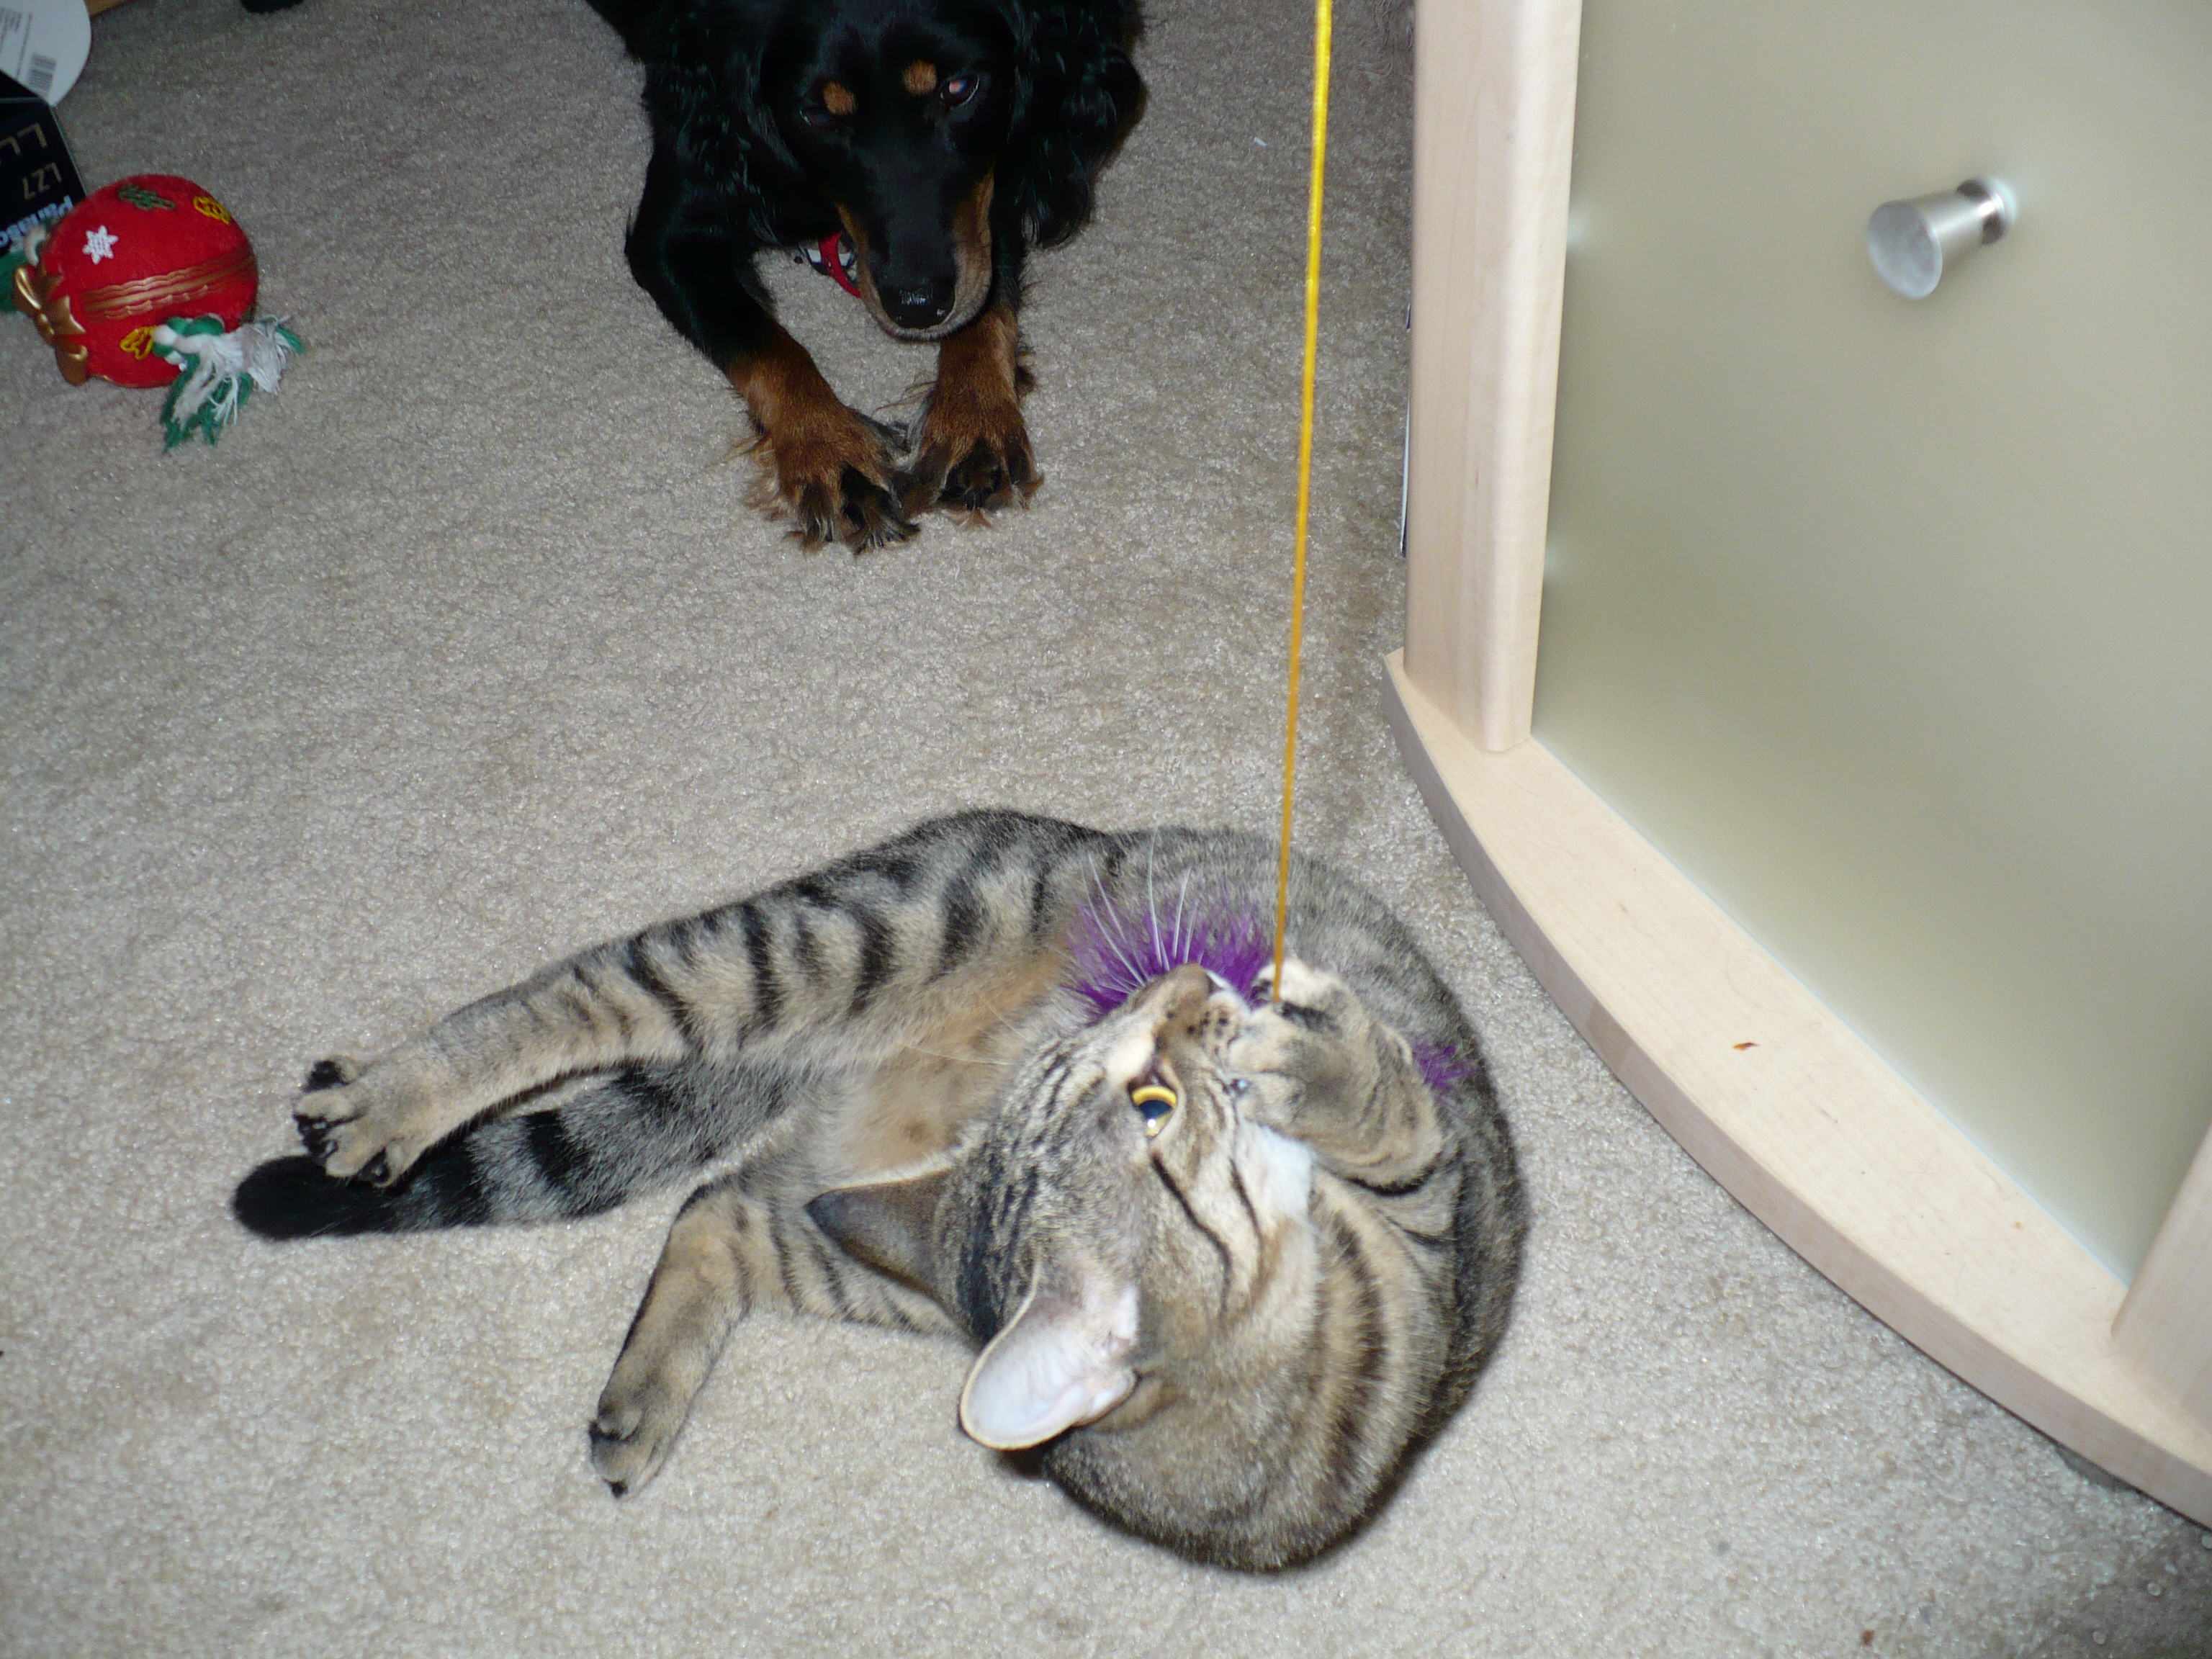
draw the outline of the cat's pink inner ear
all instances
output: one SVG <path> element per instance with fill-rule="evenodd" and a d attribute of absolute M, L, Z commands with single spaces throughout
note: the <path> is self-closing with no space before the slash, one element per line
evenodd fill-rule
<path fill-rule="evenodd" d="M 1139 1318 L 1135 1289 L 1092 1279 L 1074 1294 L 1034 1289 L 1019 1313 L 986 1348 L 972 1369 L 960 1400 L 960 1420 L 965 1433 L 994 1449 L 1013 1450 L 1037 1445 L 1073 1427 L 1096 1421 L 1127 1398 L 1136 1381 L 1125 1362 L 1135 1345 Z"/>

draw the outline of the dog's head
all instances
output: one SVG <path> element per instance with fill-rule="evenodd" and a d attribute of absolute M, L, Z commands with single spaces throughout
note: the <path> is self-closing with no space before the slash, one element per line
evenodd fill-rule
<path fill-rule="evenodd" d="M 783 143 L 809 181 L 830 200 L 857 255 L 855 281 L 864 301 L 886 330 L 903 338 L 935 339 L 966 325 L 984 306 L 992 285 L 992 206 L 998 164 L 1012 130 L 1018 96 L 1018 16 L 988 0 L 790 0 L 762 57 L 760 95 Z"/>
<path fill-rule="evenodd" d="M 763 243 L 787 246 L 823 234 L 831 217 L 854 245 L 856 287 L 880 324 L 898 337 L 938 339 L 969 323 L 992 295 L 995 238 L 1018 237 L 1048 246 L 1073 234 L 1090 214 L 1091 178 L 1140 107 L 1144 89 L 1125 50 L 1136 25 L 1133 0 L 675 0 L 648 80 L 648 102 L 680 128 L 680 143 L 725 190 L 736 189 Z"/>

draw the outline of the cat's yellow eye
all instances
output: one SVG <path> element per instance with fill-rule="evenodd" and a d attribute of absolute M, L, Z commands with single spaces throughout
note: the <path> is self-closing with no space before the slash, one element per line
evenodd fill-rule
<path fill-rule="evenodd" d="M 1133 1089 L 1130 1097 L 1132 1103 L 1144 1117 L 1146 1134 L 1149 1137 L 1157 1136 L 1167 1118 L 1178 1105 L 1178 1097 L 1172 1089 L 1156 1082 L 1141 1085 Z"/>

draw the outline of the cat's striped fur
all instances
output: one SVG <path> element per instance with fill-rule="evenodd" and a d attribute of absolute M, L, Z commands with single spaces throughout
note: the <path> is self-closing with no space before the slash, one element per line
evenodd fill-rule
<path fill-rule="evenodd" d="M 1522 1213 L 1512 1150 L 1470 1028 L 1405 929 L 1375 898 L 1322 864 L 1296 866 L 1282 984 L 1229 985 L 1204 965 L 1173 966 L 1191 917 L 1272 914 L 1273 851 L 1252 837 L 1174 830 L 1110 834 L 1009 812 L 951 817 L 750 898 L 591 950 L 465 1009 L 374 1061 L 319 1064 L 295 1110 L 311 1158 L 264 1164 L 237 1192 L 240 1218 L 270 1237 L 546 1219 L 593 1212 L 703 1169 L 713 1171 L 684 1204 L 592 1425 L 593 1464 L 619 1496 L 655 1474 L 734 1323 L 759 1307 L 963 1334 L 981 1347 L 961 1398 L 962 1424 L 984 1444 L 1033 1453 L 1043 1470 L 1096 1513 L 1202 1559 L 1260 1570 L 1308 1559 L 1371 1514 L 1414 1449 L 1460 1404 L 1504 1328 L 1517 1271 Z M 1103 1016 L 1079 984 L 1083 944 L 1132 920 L 1150 952 L 1139 987 Z"/>

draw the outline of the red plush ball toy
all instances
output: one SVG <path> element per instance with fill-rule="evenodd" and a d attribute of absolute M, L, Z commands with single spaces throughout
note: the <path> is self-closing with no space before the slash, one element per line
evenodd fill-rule
<path fill-rule="evenodd" d="M 258 270 L 248 240 L 220 201 L 188 179 L 151 174 L 135 176 L 94 192 L 53 226 L 15 277 L 15 303 L 33 317 L 71 385 L 95 375 L 127 386 L 160 386 L 176 380 L 179 366 L 156 349 L 154 330 L 170 319 L 216 316 L 225 331 L 236 330 L 251 312 L 258 289 Z"/>

